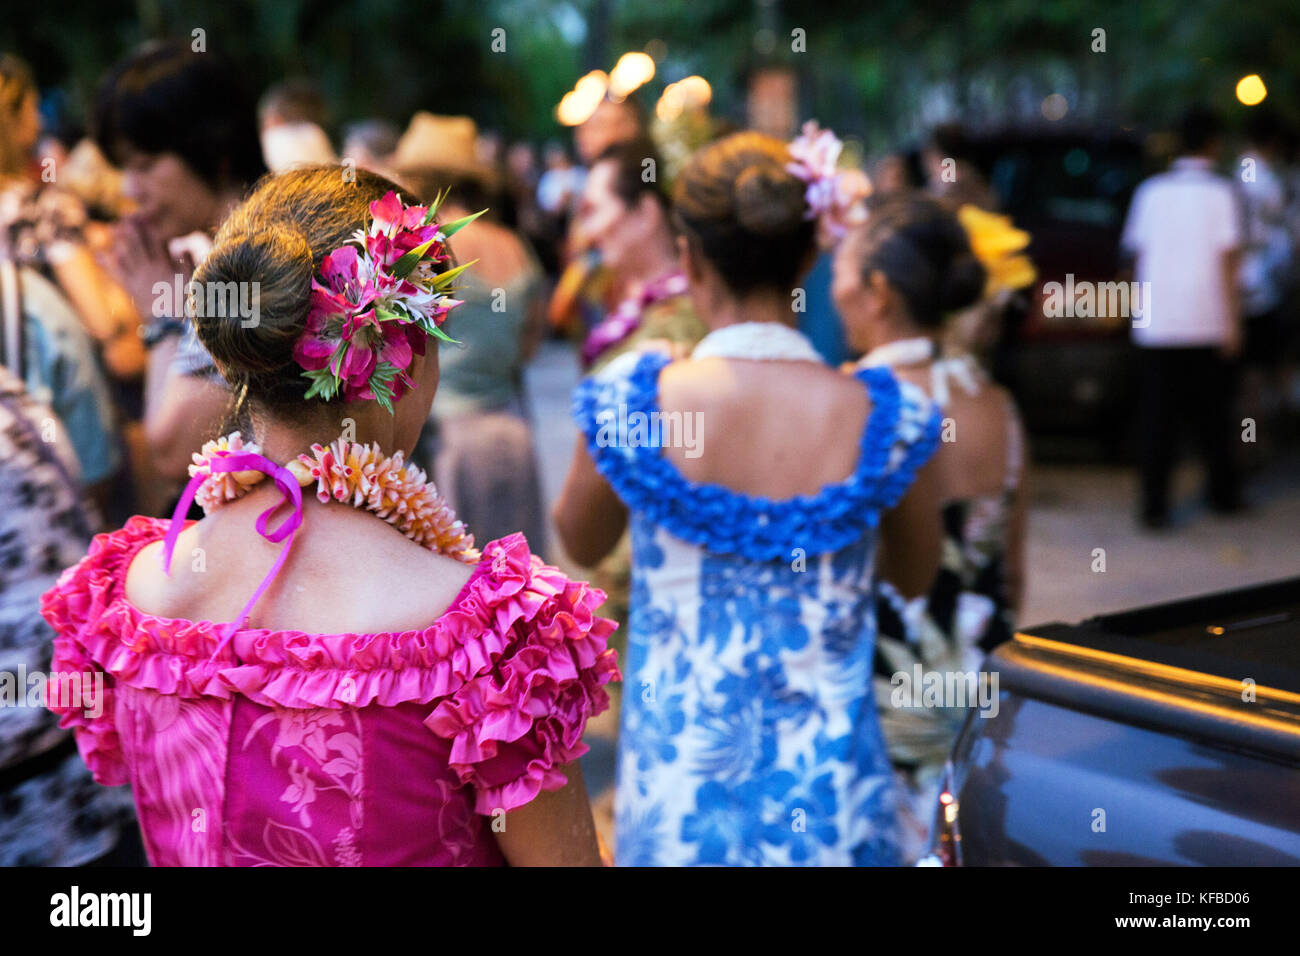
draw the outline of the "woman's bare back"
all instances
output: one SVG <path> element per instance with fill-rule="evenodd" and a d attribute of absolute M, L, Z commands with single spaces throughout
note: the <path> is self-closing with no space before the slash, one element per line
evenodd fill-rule
<path fill-rule="evenodd" d="M 660 380 L 660 411 L 694 416 L 697 448 L 670 447 L 663 451 L 686 478 L 694 482 L 718 484 L 744 494 L 779 500 L 818 493 L 826 485 L 843 481 L 852 475 L 859 463 L 862 434 L 870 411 L 870 400 L 862 383 L 819 364 L 799 361 L 757 361 L 712 357 L 675 363 L 664 370 Z"/>
<path fill-rule="evenodd" d="M 339 503 L 322 504 L 305 494 L 304 516 L 285 565 L 251 614 L 247 627 L 322 633 L 383 633 L 426 628 L 446 610 L 473 572 L 470 566 L 419 547 L 378 517 Z M 279 492 L 267 483 L 180 533 L 169 578 L 161 568 L 162 541 L 146 546 L 133 561 L 126 580 L 126 597 L 137 609 L 160 616 L 196 621 L 233 622 L 271 568 L 283 544 L 266 541 L 254 527 L 259 514 L 278 500 Z M 269 524 L 273 530 L 291 511 L 284 506 Z"/>
<path fill-rule="evenodd" d="M 942 441 L 935 462 L 942 500 L 949 501 L 1001 495 L 1007 488 L 1013 408 L 1005 389 L 987 382 L 974 396 L 958 386 L 951 386 L 948 404 L 942 411 L 943 421 Z M 894 371 L 898 377 L 930 392 L 931 372 L 929 365 L 899 368 Z"/>

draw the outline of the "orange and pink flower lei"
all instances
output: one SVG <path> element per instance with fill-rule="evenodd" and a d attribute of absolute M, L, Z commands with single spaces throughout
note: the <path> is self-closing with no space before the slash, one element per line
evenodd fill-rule
<path fill-rule="evenodd" d="M 285 466 L 303 487 L 316 483 L 316 498 L 323 503 L 338 501 L 372 512 L 419 545 L 468 564 L 476 564 L 480 557 L 472 536 L 423 471 L 413 463 L 405 462 L 401 451 L 390 457 L 383 455 L 377 444 L 365 445 L 339 438 L 326 447 L 313 443 L 310 455 L 302 454 Z M 239 431 L 204 444 L 189 467 L 189 475 L 207 474 L 194 498 L 207 514 L 240 497 L 268 476 L 256 470 L 212 474 L 209 465 L 210 457 L 243 452 L 262 454 L 256 442 L 244 442 Z"/>

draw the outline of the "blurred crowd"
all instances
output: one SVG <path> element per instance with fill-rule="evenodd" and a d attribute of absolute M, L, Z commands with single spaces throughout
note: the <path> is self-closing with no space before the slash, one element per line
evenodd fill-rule
<path fill-rule="evenodd" d="M 588 373 L 650 343 L 687 350 L 708 332 L 688 295 L 664 142 L 634 99 L 604 101 L 567 142 L 510 142 L 463 117 L 416 113 L 403 128 L 382 117 L 357 118 L 332 139 L 328 105 L 309 82 L 288 79 L 254 100 L 243 93 L 237 70 L 218 55 L 162 42 L 131 53 L 105 76 L 85 130 L 42 124 L 41 93 L 20 58 L 0 57 L 0 670 L 49 667 L 49 635 L 34 612 L 38 597 L 85 550 L 92 534 L 136 514 L 170 516 L 197 448 L 230 428 L 232 401 L 214 363 L 184 318 L 185 287 L 226 214 L 262 175 L 310 162 L 381 172 L 426 199 L 445 191 L 445 218 L 490 211 L 453 243 L 458 259 L 473 262 L 446 332 L 463 344 L 441 349 L 441 385 L 415 456 L 480 541 L 524 531 L 535 552 L 545 549 L 547 523 L 523 378 L 524 367 L 547 337 L 572 340 Z M 1002 215 L 994 189 L 944 129 L 922 148 L 883 154 L 870 168 L 881 233 L 847 247 L 873 263 L 882 285 L 862 290 L 846 273 L 845 247 L 820 246 L 806 263 L 796 324 L 827 364 L 895 367 L 983 435 L 975 459 L 945 465 L 945 532 L 954 542 L 939 572 L 941 599 L 919 608 L 914 593 L 885 589 L 876 669 L 887 695 L 889 675 L 927 657 L 906 636 L 920 629 L 955 636 L 957 662 L 1010 636 L 1023 581 L 1025 437 L 1013 402 L 981 370 L 1008 333 L 1007 315 L 1027 309 L 1035 271 L 1024 254 L 1030 238 Z M 1194 424 L 1209 467 L 1212 503 L 1224 511 L 1242 507 L 1233 441 L 1239 398 L 1263 421 L 1300 408 L 1296 374 L 1296 258 L 1300 245 L 1300 173 L 1293 136 L 1262 112 L 1227 176 L 1215 172 L 1226 145 L 1218 119 L 1201 112 L 1185 119 L 1175 168 L 1140 190 L 1123 237 L 1138 282 L 1151 282 L 1153 302 L 1188 321 L 1155 323 L 1165 337 L 1134 335 L 1147 356 L 1142 518 L 1153 527 L 1168 523 L 1168 483 L 1180 425 Z M 130 803 L 110 788 L 95 787 L 48 711 L 0 710 L 0 864 L 130 860 Z M 914 843 L 953 727 L 904 726 L 883 714 L 896 765 L 915 794 Z M 595 580 L 612 596 L 607 613 L 625 619 L 633 555 L 626 536 L 601 559 Z M 962 241 L 969 241 L 979 269 L 965 274 L 953 264 Z M 890 244 L 895 233 L 911 236 L 911 261 Z"/>

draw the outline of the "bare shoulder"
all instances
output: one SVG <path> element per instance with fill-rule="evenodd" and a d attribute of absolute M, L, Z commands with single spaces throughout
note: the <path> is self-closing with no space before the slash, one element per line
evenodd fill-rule
<path fill-rule="evenodd" d="M 713 356 L 704 358 L 676 361 L 666 367 L 660 376 L 660 393 L 671 397 L 675 404 L 690 404 L 700 407 L 728 405 L 738 400 L 749 402 L 758 394 L 783 398 L 803 395 L 800 405 L 805 404 L 810 389 L 820 400 L 843 401 L 860 405 L 864 391 L 862 385 L 850 376 L 824 365 L 799 361 L 737 361 Z"/>
<path fill-rule="evenodd" d="M 187 609 L 196 593 L 212 587 L 214 576 L 208 573 L 208 553 L 214 550 L 210 536 L 211 526 L 203 521 L 187 527 L 179 534 L 169 565 L 164 567 L 165 539 L 150 542 L 137 553 L 127 569 L 124 584 L 125 598 L 137 608 L 159 616 L 185 618 Z"/>
<path fill-rule="evenodd" d="M 328 507 L 321 509 L 327 520 L 319 520 L 305 543 L 313 554 L 331 554 L 331 563 L 340 569 L 347 568 L 348 591 L 371 598 L 377 594 L 384 594 L 383 615 L 399 622 L 409 620 L 410 625 L 389 623 L 381 629 L 390 629 L 431 621 L 445 611 L 473 573 L 472 566 L 417 545 L 392 526 L 368 514 L 348 508 Z"/>
<path fill-rule="evenodd" d="M 1017 412 L 1014 400 L 1009 392 L 1001 386 L 989 383 L 973 395 L 959 388 L 952 389 L 948 407 L 957 414 L 985 424 L 991 427 L 1005 427 Z"/>
<path fill-rule="evenodd" d="M 728 364 L 726 360 L 716 357 L 707 357 L 699 359 L 679 359 L 665 366 L 659 375 L 659 394 L 671 399 L 673 404 L 694 407 L 706 407 L 724 400 L 726 396 L 737 393 L 739 384 L 734 377 L 728 374 Z"/>
<path fill-rule="evenodd" d="M 426 627 L 448 609 L 472 574 L 474 567 L 420 547 L 384 521 L 353 508 L 309 500 L 284 566 L 252 615 L 251 626 L 302 630 L 313 633 L 395 632 Z M 260 537 L 254 527 L 261 504 L 244 499 L 185 529 L 179 535 L 169 575 L 161 569 L 162 541 L 144 547 L 129 568 L 125 584 L 126 598 L 142 611 L 164 617 L 192 620 L 233 620 L 273 566 L 283 546 Z"/>
<path fill-rule="evenodd" d="M 125 598 L 132 604 L 151 613 L 166 615 L 165 599 L 171 588 L 161 566 L 163 549 L 163 541 L 156 541 L 147 545 L 137 553 L 127 570 L 124 585 Z"/>

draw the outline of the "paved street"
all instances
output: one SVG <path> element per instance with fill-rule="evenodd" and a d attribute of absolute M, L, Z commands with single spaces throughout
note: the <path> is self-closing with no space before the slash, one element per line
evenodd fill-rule
<path fill-rule="evenodd" d="M 1027 593 L 1021 618 L 1023 626 L 1058 621 L 1072 622 L 1097 614 L 1300 574 L 1300 459 L 1291 458 L 1271 466 L 1248 484 L 1248 496 L 1255 506 L 1243 516 L 1229 519 L 1213 516 L 1197 504 L 1198 470 L 1189 463 L 1178 473 L 1176 484 L 1184 506 L 1175 513 L 1175 528 L 1159 533 L 1140 531 L 1133 518 L 1138 483 L 1134 470 L 1108 466 L 1048 465 L 1031 469 Z M 542 471 L 543 492 L 548 502 L 557 496 L 577 437 L 568 414 L 568 394 L 577 376 L 577 364 L 568 346 L 548 342 L 527 372 L 527 383 Z M 590 725 L 587 740 L 593 751 L 582 762 L 601 828 L 608 833 L 616 722 L 612 711 Z M 565 560 L 553 535 L 548 544 L 548 559 L 575 574 L 583 573 Z M 1104 572 L 1095 556 L 1098 548 L 1104 549 Z"/>

